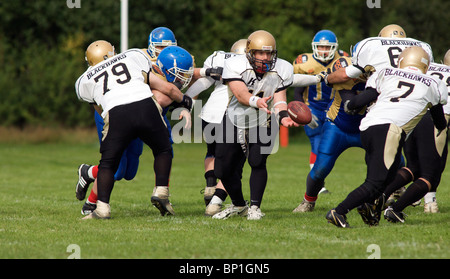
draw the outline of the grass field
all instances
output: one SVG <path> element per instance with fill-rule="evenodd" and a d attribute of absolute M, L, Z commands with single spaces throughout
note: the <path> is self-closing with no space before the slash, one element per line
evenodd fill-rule
<path fill-rule="evenodd" d="M 200 190 L 204 187 L 203 164 L 205 149 L 204 144 L 179 144 L 174 146 L 175 154 L 171 179 L 171 199 L 177 216 L 161 217 L 158 210 L 149 205 L 154 179 L 152 165 L 153 159 L 149 149 L 144 150 L 137 176 L 133 181 L 117 181 L 111 197 L 112 220 L 81 220 L 80 210 L 83 203 L 75 199 L 76 171 L 79 163 L 98 163 L 98 144 L 94 141 L 80 144 L 68 143 L 27 144 L 0 143 L 0 259 L 63 259 L 76 256 L 86 259 L 90 258 L 203 259 L 332 259 L 336 258 L 365 259 L 378 254 L 381 258 L 450 258 L 450 198 L 449 171 L 445 171 L 438 194 L 441 213 L 428 215 L 423 213 L 423 207 L 407 208 L 408 217 L 405 224 L 392 224 L 382 220 L 379 226 L 370 228 L 363 224 L 355 209 L 347 216 L 352 229 L 339 229 L 327 223 L 324 217 L 327 211 L 343 200 L 350 191 L 361 184 L 365 176 L 364 151 L 356 148 L 349 149 L 340 157 L 333 171 L 326 181 L 327 188 L 333 193 L 320 196 L 314 212 L 294 215 L 292 211 L 301 200 L 305 190 L 305 181 L 308 170 L 309 145 L 304 137 L 300 137 L 268 158 L 269 179 L 261 209 L 266 215 L 261 221 L 248 221 L 242 217 L 225 220 L 213 220 L 204 216 L 204 202 Z M 247 164 L 244 170 L 244 195 L 249 198 L 248 182 L 249 168 Z"/>

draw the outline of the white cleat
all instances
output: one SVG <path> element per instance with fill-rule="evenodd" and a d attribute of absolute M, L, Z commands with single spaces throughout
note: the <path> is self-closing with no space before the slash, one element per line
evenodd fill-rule
<path fill-rule="evenodd" d="M 248 207 L 247 205 L 243 206 L 235 206 L 232 204 L 228 206 L 223 210 L 217 213 L 212 216 L 213 219 L 223 219 L 221 220 L 227 219 L 233 216 L 240 216 L 244 217 L 247 216 L 248 211 Z"/>

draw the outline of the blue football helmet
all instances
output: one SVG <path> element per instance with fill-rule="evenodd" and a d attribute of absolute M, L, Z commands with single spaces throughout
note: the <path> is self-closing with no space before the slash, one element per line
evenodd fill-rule
<path fill-rule="evenodd" d="M 163 27 L 157 27 L 151 32 L 148 38 L 148 51 L 150 55 L 152 58 L 156 58 L 161 51 L 161 50 L 157 48 L 157 46 L 161 46 L 165 47 L 170 46 L 176 46 L 177 42 L 174 34 L 169 28 Z"/>
<path fill-rule="evenodd" d="M 181 83 L 181 87 L 180 90 L 182 90 L 188 86 L 192 78 L 194 70 L 193 64 L 193 60 L 192 56 L 189 52 L 182 48 L 178 46 L 168 46 L 161 51 L 157 57 L 156 64 L 165 76 L 167 81 L 173 83 Z"/>
<path fill-rule="evenodd" d="M 313 57 L 318 60 L 322 62 L 327 62 L 332 60 L 338 47 L 338 41 L 336 36 L 332 31 L 328 30 L 322 30 L 318 32 L 317 32 L 312 41 L 312 43 Z M 328 46 L 331 48 L 330 49 L 326 51 L 318 49 L 318 46 Z"/>

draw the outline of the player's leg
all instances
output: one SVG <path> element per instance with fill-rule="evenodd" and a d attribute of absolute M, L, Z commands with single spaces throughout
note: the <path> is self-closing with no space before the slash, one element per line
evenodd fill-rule
<path fill-rule="evenodd" d="M 126 150 L 127 167 L 125 172 L 124 177 L 127 180 L 132 180 L 135 176 L 138 170 L 139 163 L 139 159 L 143 151 L 143 143 L 141 139 L 137 138 L 130 143 Z"/>
<path fill-rule="evenodd" d="M 169 199 L 169 180 L 173 156 L 169 133 L 164 121 L 155 104 L 153 99 L 145 99 L 145 104 L 146 110 L 139 122 L 138 137 L 151 148 L 154 158 L 154 162 L 153 166 L 155 174 L 155 187 L 152 194 L 151 201 L 154 206 L 159 210 L 162 216 L 175 214 Z"/>
<path fill-rule="evenodd" d="M 340 224 L 336 222 L 334 216 L 345 216 L 351 210 L 362 204 L 371 202 L 382 194 L 386 185 L 386 181 L 395 175 L 400 158 L 401 151 L 406 135 L 400 128 L 394 125 L 376 125 L 369 128 L 361 133 L 361 141 L 366 152 L 365 160 L 367 167 L 367 175 L 364 183 L 354 190 L 334 209 L 327 214 L 327 220 L 338 227 Z"/>

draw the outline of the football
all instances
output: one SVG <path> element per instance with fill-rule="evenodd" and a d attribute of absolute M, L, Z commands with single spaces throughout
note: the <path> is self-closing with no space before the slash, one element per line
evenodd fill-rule
<path fill-rule="evenodd" d="M 308 124 L 310 123 L 312 119 L 312 115 L 310 110 L 308 106 L 304 103 L 299 101 L 292 101 L 288 103 L 287 111 L 292 120 L 299 124 L 304 125 Z"/>

